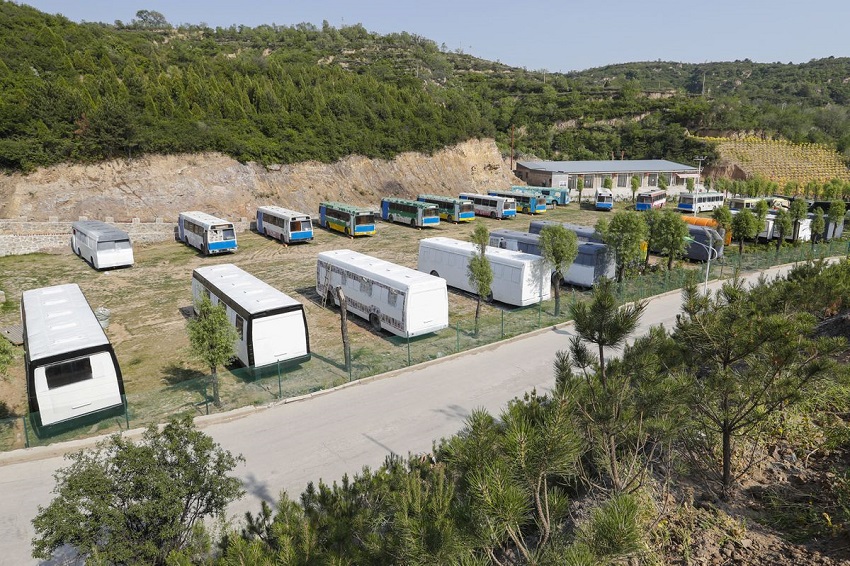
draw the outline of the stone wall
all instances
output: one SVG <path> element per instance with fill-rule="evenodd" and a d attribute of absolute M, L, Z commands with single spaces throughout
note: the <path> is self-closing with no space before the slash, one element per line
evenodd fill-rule
<path fill-rule="evenodd" d="M 0 220 L 0 256 L 19 255 L 40 252 L 55 252 L 64 249 L 70 250 L 70 238 L 72 223 L 52 218 L 47 222 L 31 222 L 24 218 Z M 128 233 L 134 245 L 175 240 L 177 223 L 163 221 L 159 217 L 153 222 L 141 222 L 138 218 L 129 223 L 123 222 L 114 222 L 112 218 L 106 217 L 104 221 Z M 251 228 L 251 223 L 245 217 L 233 223 L 237 232 L 243 232 Z M 89 220 L 85 216 L 79 220 Z"/>

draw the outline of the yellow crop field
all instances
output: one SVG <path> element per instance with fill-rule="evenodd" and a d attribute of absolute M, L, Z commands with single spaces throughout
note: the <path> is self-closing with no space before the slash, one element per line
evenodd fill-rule
<path fill-rule="evenodd" d="M 806 183 L 810 181 L 825 182 L 834 179 L 850 181 L 850 171 L 839 154 L 834 149 L 822 144 L 796 144 L 781 140 L 766 140 L 755 138 L 732 139 L 728 138 L 711 138 L 705 137 L 700 140 L 716 144 L 722 161 L 736 164 L 751 177 L 757 176 L 777 183 L 782 186 L 789 182 Z"/>

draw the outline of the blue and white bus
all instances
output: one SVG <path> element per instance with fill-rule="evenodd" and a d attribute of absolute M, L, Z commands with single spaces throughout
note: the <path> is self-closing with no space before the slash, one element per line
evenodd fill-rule
<path fill-rule="evenodd" d="M 473 203 L 468 200 L 447 196 L 427 194 L 419 194 L 417 200 L 428 203 L 434 204 L 437 206 L 440 219 L 455 223 L 473 221 L 475 214 Z"/>
<path fill-rule="evenodd" d="M 667 195 L 666 190 L 654 190 L 650 191 L 644 191 L 637 193 L 636 198 L 635 211 L 645 211 L 659 208 L 663 208 L 666 203 Z"/>
<path fill-rule="evenodd" d="M 178 220 L 178 239 L 208 255 L 215 254 L 237 250 L 237 242 L 234 225 L 230 222 L 199 211 L 192 211 L 188 212 L 180 212 Z"/>
<path fill-rule="evenodd" d="M 313 231 L 311 217 L 307 214 L 273 205 L 258 207 L 256 227 L 258 233 L 272 237 L 286 244 L 297 242 L 306 242 L 313 239 Z"/>
<path fill-rule="evenodd" d="M 381 202 L 381 218 L 386 221 L 401 223 L 420 228 L 423 227 L 434 227 L 439 225 L 440 219 L 437 205 L 420 201 L 390 197 L 384 197 Z"/>
<path fill-rule="evenodd" d="M 471 201 L 473 204 L 475 214 L 496 219 L 512 218 L 516 216 L 516 203 L 515 199 L 511 197 L 484 195 L 473 193 L 460 193 L 459 198 Z"/>
<path fill-rule="evenodd" d="M 491 190 L 487 193 L 492 196 L 500 196 L 512 198 L 516 201 L 516 206 L 517 210 L 527 214 L 537 214 L 545 212 L 547 209 L 546 201 L 542 196 L 538 195 L 512 191 L 507 191 Z"/>
<path fill-rule="evenodd" d="M 571 201 L 569 190 L 565 187 L 561 188 L 529 186 L 511 186 L 511 191 L 537 195 L 543 197 L 547 205 L 554 207 L 568 205 Z"/>
<path fill-rule="evenodd" d="M 613 194 L 611 189 L 600 188 L 596 189 L 594 201 L 595 201 L 595 210 L 607 210 L 609 211 L 613 209 Z"/>
<path fill-rule="evenodd" d="M 679 211 L 687 213 L 697 213 L 705 211 L 712 211 L 723 206 L 724 202 L 724 194 L 719 192 L 711 191 L 706 192 L 694 193 L 680 193 L 677 207 Z"/>
<path fill-rule="evenodd" d="M 338 202 L 321 202 L 319 208 L 319 223 L 322 227 L 345 234 L 351 237 L 372 235 L 376 233 L 375 210 L 368 208 L 363 208 Z"/>

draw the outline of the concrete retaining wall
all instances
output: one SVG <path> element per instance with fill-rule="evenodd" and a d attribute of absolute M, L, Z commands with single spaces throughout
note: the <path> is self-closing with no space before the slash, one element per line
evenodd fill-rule
<path fill-rule="evenodd" d="M 53 252 L 65 249 L 70 250 L 70 238 L 72 222 L 52 218 L 47 222 L 31 222 L 24 219 L 0 220 L 0 256 L 13 255 L 20 255 L 39 252 Z M 157 219 L 153 222 L 142 222 L 138 219 L 134 219 L 130 222 L 115 222 L 110 218 L 105 218 L 104 221 L 129 233 L 133 245 L 175 240 L 176 223 L 167 222 Z M 250 229 L 251 223 L 243 217 L 233 225 L 238 233 Z M 79 220 L 89 220 L 81 216 Z"/>

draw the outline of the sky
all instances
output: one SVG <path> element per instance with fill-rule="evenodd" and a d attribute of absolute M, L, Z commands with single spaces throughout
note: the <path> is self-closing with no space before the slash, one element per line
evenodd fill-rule
<path fill-rule="evenodd" d="M 305 22 L 321 27 L 324 20 L 334 27 L 362 24 L 367 30 L 383 34 L 406 31 L 434 41 L 439 46 L 532 71 L 567 72 L 620 63 L 655 60 L 694 63 L 743 60 L 758 62 L 801 63 L 820 58 L 850 56 L 847 26 L 850 21 L 850 0 L 717 0 L 698 2 L 687 0 L 531 0 L 507 2 L 503 0 L 278 0 L 17 0 L 49 14 L 61 14 L 74 21 L 115 23 L 116 19 L 128 24 L 139 10 L 159 11 L 172 25 L 202 23 L 212 27 L 272 24 L 287 26 Z"/>

